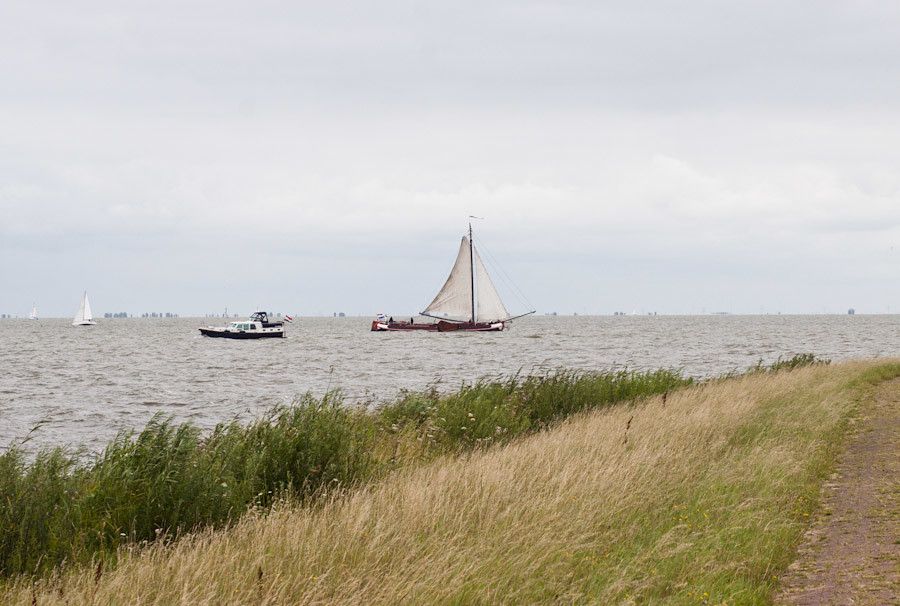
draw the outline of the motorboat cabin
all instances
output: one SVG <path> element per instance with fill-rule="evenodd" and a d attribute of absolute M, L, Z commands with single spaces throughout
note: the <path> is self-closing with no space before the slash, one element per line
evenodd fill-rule
<path fill-rule="evenodd" d="M 238 339 L 281 338 L 285 337 L 284 323 L 281 321 L 271 320 L 268 313 L 263 311 L 257 311 L 247 320 L 231 322 L 227 327 L 212 327 L 198 328 L 202 335 L 212 337 Z"/>

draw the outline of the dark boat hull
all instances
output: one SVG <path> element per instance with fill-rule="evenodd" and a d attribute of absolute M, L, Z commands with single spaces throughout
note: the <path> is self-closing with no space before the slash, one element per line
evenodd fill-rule
<path fill-rule="evenodd" d="M 418 324 L 403 322 L 381 322 L 377 320 L 372 322 L 371 331 L 380 332 L 399 331 L 397 332 L 410 331 L 451 332 L 498 332 L 504 330 L 506 323 L 502 322 L 485 323 L 479 322 L 474 323 L 470 322 L 453 322 L 441 321 L 434 323 L 428 323 Z"/>
<path fill-rule="evenodd" d="M 199 331 L 204 336 L 215 338 L 242 339 L 282 338 L 285 336 L 284 331 L 275 332 L 271 332 L 239 331 L 241 332 L 219 330 L 212 328 L 200 328 Z"/>

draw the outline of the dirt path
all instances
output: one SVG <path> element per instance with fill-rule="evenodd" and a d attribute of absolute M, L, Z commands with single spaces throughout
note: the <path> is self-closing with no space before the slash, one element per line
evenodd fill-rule
<path fill-rule="evenodd" d="M 783 580 L 783 588 L 774 601 L 779 604 L 808 605 L 833 604 L 837 605 L 866 604 L 881 605 L 900 604 L 900 379 L 884 383 L 878 388 L 874 402 L 865 404 L 847 449 L 840 459 L 835 476 L 825 485 L 822 511 L 804 537 L 797 560 L 792 564 Z"/>

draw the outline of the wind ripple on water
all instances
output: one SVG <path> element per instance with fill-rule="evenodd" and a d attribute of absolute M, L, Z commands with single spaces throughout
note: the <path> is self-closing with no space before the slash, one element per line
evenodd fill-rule
<path fill-rule="evenodd" d="M 368 318 L 307 318 L 288 327 L 289 339 L 241 342 L 201 338 L 195 329 L 205 321 L 194 319 L 149 319 L 105 320 L 90 328 L 72 328 L 68 320 L 0 320 L 0 404 L 0 448 L 24 437 L 32 427 L 45 420 L 26 447 L 64 443 L 99 448 L 122 429 L 140 428 L 157 412 L 207 428 L 234 418 L 246 419 L 277 403 L 287 403 L 307 391 L 317 394 L 339 387 L 350 400 L 369 402 L 392 398 L 401 389 L 419 390 L 433 384 L 446 391 L 481 377 L 546 371 L 562 367 L 588 370 L 678 368 L 696 377 L 715 375 L 805 351 L 833 359 L 896 355 L 900 317 L 860 316 L 533 317 L 516 320 L 512 329 L 502 333 L 370 333 Z"/>

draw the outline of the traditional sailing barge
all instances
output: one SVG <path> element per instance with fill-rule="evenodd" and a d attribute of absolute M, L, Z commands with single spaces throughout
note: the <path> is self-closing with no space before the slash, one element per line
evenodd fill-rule
<path fill-rule="evenodd" d="M 515 316 L 510 316 L 498 293 L 474 244 L 470 223 L 468 236 L 463 236 L 455 263 L 445 283 L 433 300 L 420 315 L 436 319 L 437 322 L 416 324 L 412 318 L 407 322 L 380 317 L 372 322 L 371 331 L 426 331 L 449 332 L 456 331 L 491 332 L 504 330 L 513 319 L 534 313 L 533 311 Z"/>

